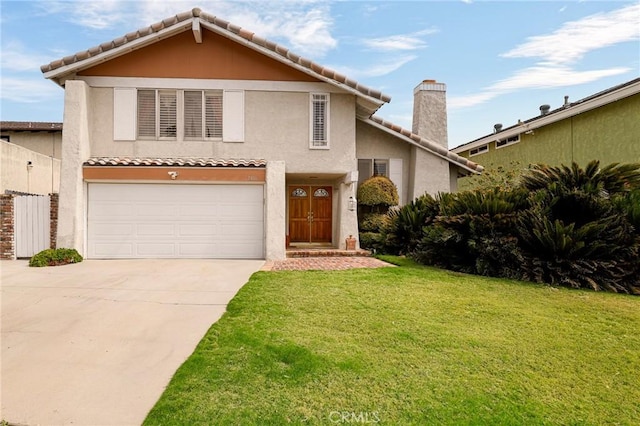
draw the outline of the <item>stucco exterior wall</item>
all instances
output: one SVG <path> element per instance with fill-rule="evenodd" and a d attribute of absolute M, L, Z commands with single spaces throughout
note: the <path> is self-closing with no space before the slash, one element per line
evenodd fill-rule
<path fill-rule="evenodd" d="M 330 149 L 309 149 L 310 127 L 310 101 L 309 92 L 245 91 L 245 142 L 166 140 L 113 141 L 113 88 L 91 88 L 90 104 L 93 115 L 90 125 L 91 156 L 140 157 L 204 157 L 261 159 L 286 161 L 286 173 L 343 173 L 356 169 L 355 142 L 355 97 L 349 94 L 330 93 Z"/>
<path fill-rule="evenodd" d="M 450 164 L 449 162 L 423 150 L 417 147 L 412 147 L 412 153 L 410 167 L 410 173 L 415 177 L 409 189 L 409 201 L 428 193 L 434 196 L 439 192 L 451 192 L 450 177 Z"/>
<path fill-rule="evenodd" d="M 66 81 L 63 128 L 63 141 L 62 162 L 64 166 L 61 172 L 57 247 L 66 248 L 74 248 L 86 257 L 85 244 L 85 185 L 82 174 L 82 164 L 90 155 L 90 125 L 93 115 L 88 107 L 91 103 L 91 91 L 87 84 L 78 80 Z"/>
<path fill-rule="evenodd" d="M 402 194 L 399 194 L 401 201 L 410 201 L 409 194 L 409 189 L 411 178 L 409 170 L 409 166 L 411 162 L 411 146 L 407 143 L 403 142 L 387 133 L 357 119 L 356 130 L 356 157 L 363 159 L 381 159 L 398 158 L 403 160 L 403 168 L 402 177 L 403 185 Z"/>
<path fill-rule="evenodd" d="M 1 133 L 10 137 L 10 143 L 14 144 L 35 152 L 51 157 L 59 159 L 61 158 L 62 131 L 55 132 L 33 131 L 14 131 L 6 130 Z"/>
<path fill-rule="evenodd" d="M 267 168 L 265 202 L 265 254 L 266 260 L 280 260 L 286 257 L 285 239 L 286 227 L 286 196 L 285 173 L 285 166 L 284 162 L 278 161 L 271 161 L 267 163 Z"/>
<path fill-rule="evenodd" d="M 569 164 L 574 161 L 583 166 L 592 160 L 597 159 L 604 165 L 615 162 L 640 162 L 640 95 L 635 95 L 534 130 L 532 134 L 521 133 L 520 142 L 496 149 L 495 142 L 488 143 L 488 152 L 471 157 L 472 161 L 478 162 L 490 170 L 501 166 L 506 169 L 524 169 L 531 164 L 540 163 L 552 165 Z M 459 182 L 461 190 L 468 186 L 466 177 Z M 469 159 L 469 151 L 467 150 L 458 154 Z"/>
<path fill-rule="evenodd" d="M 48 194 L 58 192 L 60 184 L 60 160 L 49 156 L 38 153 L 12 143 L 0 141 L 0 168 L 1 172 L 0 187 L 0 193 L 4 193 L 7 190 L 35 194 Z"/>

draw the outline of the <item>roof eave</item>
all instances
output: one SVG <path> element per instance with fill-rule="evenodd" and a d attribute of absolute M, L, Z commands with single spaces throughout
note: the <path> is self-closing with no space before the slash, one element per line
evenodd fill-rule
<path fill-rule="evenodd" d="M 450 152 L 443 148 L 446 152 L 446 154 L 442 153 L 413 139 L 401 133 L 399 133 L 369 118 L 358 118 L 362 121 L 370 125 L 404 141 L 449 162 L 450 163 L 471 174 L 480 174 L 484 168 L 480 164 L 476 170 L 448 155 L 452 154 L 461 159 L 468 161 L 466 158 L 458 156 L 458 155 Z M 437 145 L 434 141 L 430 143 Z"/>
<path fill-rule="evenodd" d="M 96 65 L 110 60 L 146 46 L 158 41 L 172 36 L 183 31 L 187 28 L 191 28 L 193 21 L 199 18 L 191 18 L 182 21 L 158 31 L 131 41 L 126 41 L 120 46 L 115 47 L 102 52 L 96 55 L 43 73 L 44 77 L 53 81 L 62 86 L 66 76 L 73 74 Z"/>

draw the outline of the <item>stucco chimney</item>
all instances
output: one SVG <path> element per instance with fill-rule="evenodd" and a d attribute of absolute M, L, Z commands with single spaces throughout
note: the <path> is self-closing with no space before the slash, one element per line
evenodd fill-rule
<path fill-rule="evenodd" d="M 413 115 L 412 132 L 420 136 L 438 143 L 448 149 L 447 121 L 446 98 L 446 85 L 435 80 L 423 80 L 414 90 L 414 100 Z"/>

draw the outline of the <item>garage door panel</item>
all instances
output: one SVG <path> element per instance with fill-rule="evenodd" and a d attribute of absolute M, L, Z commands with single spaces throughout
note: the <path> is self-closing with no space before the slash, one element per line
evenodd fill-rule
<path fill-rule="evenodd" d="M 159 202 L 155 203 L 145 202 L 145 204 L 140 204 L 136 206 L 135 213 L 138 217 L 144 218 L 146 217 L 154 219 L 155 218 L 165 218 L 168 220 L 172 220 L 175 218 L 179 217 L 179 207 L 174 205 L 168 205 L 165 203 Z"/>
<path fill-rule="evenodd" d="M 179 237 L 191 237 L 210 238 L 216 235 L 220 232 L 219 226 L 215 225 L 201 224 L 197 225 L 189 224 L 179 224 Z"/>
<path fill-rule="evenodd" d="M 88 258 L 95 258 L 264 258 L 264 209 L 262 185 L 191 185 L 169 184 L 108 184 L 90 183 L 88 199 Z"/>
<path fill-rule="evenodd" d="M 141 237 L 145 237 L 149 236 L 154 237 L 171 237 L 175 235 L 175 228 L 174 224 L 170 222 L 164 223 L 142 224 L 137 224 L 136 231 L 136 235 Z"/>
<path fill-rule="evenodd" d="M 102 239 L 117 238 L 119 239 L 123 237 L 130 236 L 134 231 L 134 227 L 132 224 L 124 223 L 95 223 L 92 230 L 92 235 L 100 237 Z"/>

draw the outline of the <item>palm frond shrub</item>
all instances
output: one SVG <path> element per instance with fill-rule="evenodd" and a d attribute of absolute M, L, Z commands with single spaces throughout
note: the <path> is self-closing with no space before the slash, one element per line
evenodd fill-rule
<path fill-rule="evenodd" d="M 431 224 L 439 210 L 438 202 L 429 194 L 425 194 L 398 209 L 392 209 L 387 213 L 388 218 L 386 226 L 382 230 L 384 245 L 383 249 L 386 253 L 400 255 L 412 253 L 416 248 L 418 244 L 423 237 L 423 228 Z"/>
<path fill-rule="evenodd" d="M 577 288 L 584 288 L 636 294 L 640 292 L 640 245 L 635 220 L 640 217 L 639 195 L 635 195 L 640 184 L 640 165 L 613 164 L 600 169 L 598 161 L 592 161 L 583 169 L 577 165 L 553 167 L 535 165 L 531 175 L 523 177 L 523 186 L 531 192 L 531 208 L 521 215 L 517 224 L 517 233 L 524 258 L 522 265 L 524 279 Z"/>
<path fill-rule="evenodd" d="M 420 262 L 462 272 L 491 276 L 504 276 L 516 278 L 520 277 L 520 270 L 514 265 L 519 265 L 521 259 L 517 241 L 513 233 L 519 212 L 528 206 L 527 192 L 519 189 L 506 191 L 496 188 L 490 191 L 484 190 L 467 191 L 453 194 L 440 194 L 437 200 L 439 204 L 439 212 L 429 227 L 424 229 L 424 235 L 413 256 Z"/>

